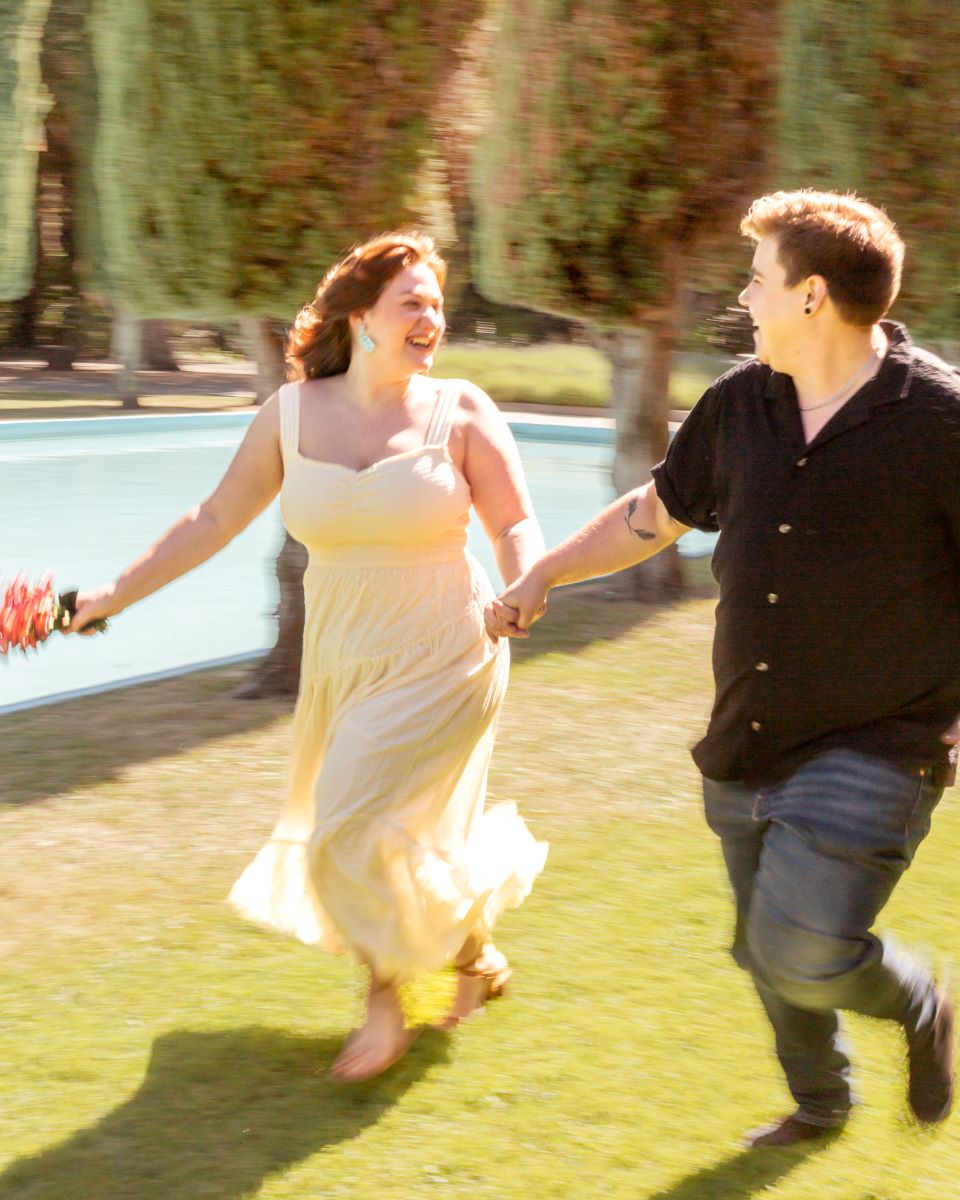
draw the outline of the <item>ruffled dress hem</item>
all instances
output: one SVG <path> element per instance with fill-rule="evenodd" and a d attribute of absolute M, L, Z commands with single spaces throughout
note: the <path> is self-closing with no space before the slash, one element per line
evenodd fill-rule
<path fill-rule="evenodd" d="M 311 877 L 310 862 L 319 852 L 308 844 L 273 839 L 266 843 L 232 888 L 227 901 L 239 915 L 254 923 L 337 955 L 349 948 L 372 967 L 380 978 L 401 982 L 416 975 L 443 967 L 453 960 L 469 936 L 486 941 L 501 914 L 522 904 L 545 865 L 549 845 L 535 840 L 512 803 L 500 803 L 484 811 L 465 851 L 457 856 L 440 853 L 411 840 L 384 821 L 378 840 L 381 854 L 392 862 L 391 876 L 397 909 L 406 916 L 407 945 L 399 946 L 389 923 L 383 925 L 384 944 L 351 945 L 348 932 L 340 930 L 322 905 Z M 404 880 L 409 882 L 408 895 L 397 894 Z M 333 847 L 326 847 L 327 860 Z"/>

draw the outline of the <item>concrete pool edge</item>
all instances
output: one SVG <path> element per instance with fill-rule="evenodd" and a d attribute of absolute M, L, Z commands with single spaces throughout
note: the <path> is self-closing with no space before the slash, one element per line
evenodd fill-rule
<path fill-rule="evenodd" d="M 193 428 L 199 430 L 243 427 L 253 419 L 253 411 L 245 411 L 189 413 L 139 413 L 122 416 L 31 418 L 0 421 L 0 441 L 16 441 L 37 440 L 74 435 L 87 436 L 110 436 L 128 434 L 135 431 L 140 421 L 171 429 Z"/>
<path fill-rule="evenodd" d="M 0 446 L 6 440 L 14 457 L 19 446 L 30 460 L 28 441 L 77 437 L 83 444 L 90 435 L 140 432 L 146 434 L 166 429 L 195 430 L 199 433 L 218 429 L 243 430 L 253 418 L 255 411 L 221 413 L 156 414 L 150 413 L 109 417 L 0 421 Z M 265 648 L 211 659 L 188 662 L 175 667 L 107 680 L 87 686 L 52 691 L 0 705 L 0 717 L 131 687 L 209 670 L 256 661 L 268 652 Z M 611 417 L 503 412 L 518 439 L 598 447 L 614 445 L 615 426 Z M 113 442 L 114 452 L 124 453 L 123 443 Z M 36 447 L 39 457 L 47 457 L 46 448 Z M 63 678 L 62 683 L 74 682 Z"/>
<path fill-rule="evenodd" d="M 199 662 L 185 664 L 181 666 L 63 692 L 49 694 L 0 707 L 0 718 L 33 709 L 40 708 L 137 686 L 180 677 L 189 674 L 251 663 L 266 656 L 269 650 L 256 650 L 237 655 Z"/>
<path fill-rule="evenodd" d="M 181 414 L 135 414 L 122 416 L 5 420 L 0 419 L 0 443 L 51 439 L 74 435 L 84 436 L 102 434 L 116 437 L 136 431 L 139 422 L 148 422 L 160 428 L 175 430 L 193 429 L 200 431 L 243 428 L 253 419 L 254 411 Z M 503 414 L 517 439 L 532 439 L 556 442 L 613 445 L 616 436 L 614 419 L 609 417 L 566 416 L 503 410 Z M 667 423 L 671 434 L 679 427 L 680 421 L 672 420 Z"/>

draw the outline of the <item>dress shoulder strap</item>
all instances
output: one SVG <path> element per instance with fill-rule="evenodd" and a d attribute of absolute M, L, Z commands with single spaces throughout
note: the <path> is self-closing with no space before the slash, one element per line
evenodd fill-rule
<path fill-rule="evenodd" d="M 280 420 L 280 439 L 282 459 L 285 465 L 296 458 L 299 447 L 300 383 L 287 383 L 280 387 L 278 393 Z"/>
<path fill-rule="evenodd" d="M 459 380 L 443 380 L 440 384 L 439 393 L 432 419 L 425 438 L 425 446 L 445 446 L 449 435 L 453 414 L 461 394 L 461 384 Z"/>

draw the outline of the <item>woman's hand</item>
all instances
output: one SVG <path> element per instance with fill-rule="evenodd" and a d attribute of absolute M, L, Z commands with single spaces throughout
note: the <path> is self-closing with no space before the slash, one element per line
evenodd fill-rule
<path fill-rule="evenodd" d="M 75 611 L 64 633 L 78 633 L 85 637 L 97 632 L 92 622 L 115 615 L 123 609 L 115 602 L 115 584 L 112 583 L 95 590 L 78 592 Z"/>
<path fill-rule="evenodd" d="M 488 604 L 484 614 L 486 628 L 489 635 L 494 638 L 502 636 L 525 638 L 529 636 L 529 627 L 547 612 L 547 589 L 536 566 L 523 575 L 496 599 Z"/>
<path fill-rule="evenodd" d="M 484 622 L 487 635 L 495 642 L 502 636 L 509 636 L 508 629 L 514 623 L 515 611 L 507 606 L 503 605 L 499 600 L 493 599 L 484 608 Z"/>

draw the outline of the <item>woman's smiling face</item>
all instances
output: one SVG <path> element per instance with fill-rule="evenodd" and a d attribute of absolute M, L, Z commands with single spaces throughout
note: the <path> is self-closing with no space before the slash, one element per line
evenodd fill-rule
<path fill-rule="evenodd" d="M 415 372 L 428 372 L 444 335 L 443 295 L 438 279 L 431 267 L 421 262 L 405 268 L 392 278 L 374 304 L 363 317 L 367 331 L 376 344 L 377 351 L 393 358 Z"/>

